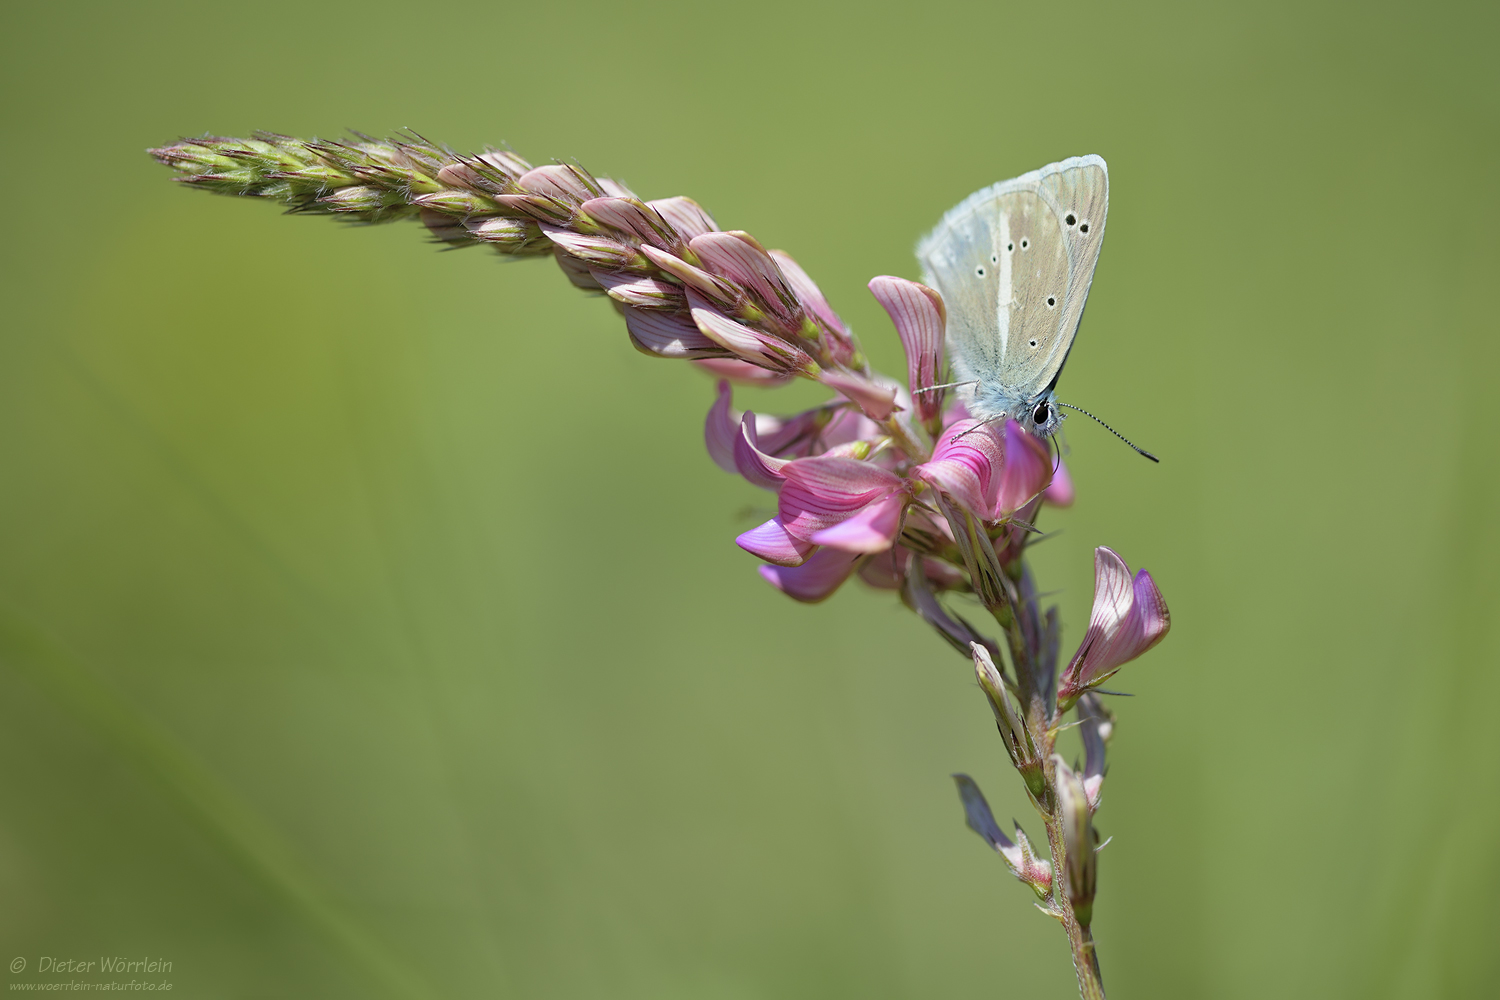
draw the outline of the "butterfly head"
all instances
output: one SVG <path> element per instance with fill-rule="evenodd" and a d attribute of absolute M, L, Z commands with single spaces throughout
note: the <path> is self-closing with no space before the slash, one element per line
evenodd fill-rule
<path fill-rule="evenodd" d="M 1050 390 L 1026 404 L 1016 419 L 1027 431 L 1040 438 L 1049 438 L 1059 430 L 1064 418 L 1063 414 L 1055 399 L 1055 393 Z"/>

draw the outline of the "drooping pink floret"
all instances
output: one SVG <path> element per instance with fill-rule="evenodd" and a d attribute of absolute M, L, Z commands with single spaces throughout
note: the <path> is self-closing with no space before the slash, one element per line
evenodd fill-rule
<path fill-rule="evenodd" d="M 1108 547 L 1095 549 L 1096 575 L 1094 601 L 1089 624 L 1082 643 L 1063 673 L 1058 692 L 1059 702 L 1068 702 L 1117 671 L 1122 665 L 1146 652 L 1165 636 L 1170 626 L 1170 615 L 1163 597 L 1149 573 L 1143 569 L 1133 576 L 1124 560 Z"/>

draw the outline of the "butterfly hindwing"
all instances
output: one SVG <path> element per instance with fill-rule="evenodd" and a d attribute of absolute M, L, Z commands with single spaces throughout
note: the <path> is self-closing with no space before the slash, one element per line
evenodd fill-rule
<path fill-rule="evenodd" d="M 1052 383 L 1064 363 L 1077 330 L 1102 241 L 1107 204 L 1107 172 L 1102 158 L 1093 156 L 1070 159 L 980 191 L 948 213 L 941 224 L 917 248 L 927 281 L 942 294 L 948 313 L 947 340 L 956 380 L 978 380 L 990 392 L 982 394 L 1018 405 L 1039 395 Z"/>

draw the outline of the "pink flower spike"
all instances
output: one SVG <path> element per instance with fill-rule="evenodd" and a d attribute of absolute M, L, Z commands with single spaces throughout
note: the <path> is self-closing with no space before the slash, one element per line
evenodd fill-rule
<path fill-rule="evenodd" d="M 778 566 L 793 567 L 802 565 L 817 547 L 813 544 L 788 534 L 777 517 L 737 537 L 735 543 L 748 552 Z"/>
<path fill-rule="evenodd" d="M 860 556 L 835 549 L 822 549 L 814 553 L 802 566 L 791 568 L 776 566 L 763 566 L 759 568 L 760 575 L 770 584 L 796 600 L 806 603 L 817 603 L 829 597 L 848 578 Z"/>
<path fill-rule="evenodd" d="M 1055 468 L 1051 481 L 1043 495 L 1044 501 L 1052 506 L 1065 507 L 1071 506 L 1075 498 L 1075 489 L 1066 465 L 1061 459 L 1057 459 Z"/>
<path fill-rule="evenodd" d="M 850 337 L 849 329 L 829 304 L 818 287 L 794 259 L 781 250 L 770 250 L 769 254 L 777 263 L 783 276 L 794 291 L 805 309 L 841 340 L 847 342 Z"/>
<path fill-rule="evenodd" d="M 904 489 L 905 484 L 900 477 L 872 463 L 844 457 L 819 456 L 790 461 L 780 469 L 786 481 L 779 496 L 778 514 L 787 532 L 808 541 L 816 533 L 845 521 L 871 504 Z"/>
<path fill-rule="evenodd" d="M 913 475 L 931 484 L 951 496 L 972 513 L 983 519 L 991 519 L 1007 459 L 1007 440 L 996 424 L 967 419 L 950 424 L 940 436 L 931 460 L 913 470 Z"/>
<path fill-rule="evenodd" d="M 889 315 L 898 333 L 907 357 L 910 389 L 916 414 L 923 423 L 932 421 L 942 413 L 944 390 L 923 391 L 939 384 L 942 376 L 946 314 L 940 294 L 935 290 L 919 283 L 891 276 L 879 276 L 869 282 L 870 291 Z"/>
<path fill-rule="evenodd" d="M 1129 568 L 1120 556 L 1105 546 L 1096 549 L 1096 577 L 1094 601 L 1089 624 L 1082 643 L 1063 673 L 1058 694 L 1060 704 L 1070 702 L 1117 671 L 1122 665 L 1146 652 L 1165 636 L 1170 626 L 1170 615 L 1164 599 L 1149 573 L 1143 569 L 1132 578 Z"/>
<path fill-rule="evenodd" d="M 1028 433 L 1015 421 L 1006 421 L 1005 428 L 1006 459 L 991 519 L 1007 516 L 1021 509 L 1047 489 L 1051 479 L 1053 464 L 1051 455 L 1046 444 L 1035 436 Z"/>
<path fill-rule="evenodd" d="M 791 460 L 775 458 L 762 452 L 758 446 L 758 437 L 755 427 L 756 415 L 748 412 L 743 415 L 739 434 L 734 443 L 734 461 L 738 472 L 752 484 L 774 491 L 779 490 L 784 482 L 783 467 Z"/>
<path fill-rule="evenodd" d="M 735 358 L 696 359 L 693 364 L 714 376 L 742 384 L 771 385 L 783 383 L 789 380 L 791 376 L 767 370 Z"/>
<path fill-rule="evenodd" d="M 832 527 L 821 530 L 811 537 L 814 543 L 849 552 L 862 553 L 882 552 L 891 548 L 900 526 L 901 515 L 910 497 L 903 493 L 886 497 L 869 505 L 852 517 Z"/>
<path fill-rule="evenodd" d="M 734 452 L 740 429 L 741 413 L 732 409 L 732 392 L 729 382 L 722 380 L 717 384 L 717 396 L 707 415 L 704 431 L 705 444 L 713 462 L 726 472 L 738 473 Z"/>
<path fill-rule="evenodd" d="M 880 421 L 887 419 L 897 408 L 895 403 L 896 387 L 884 386 L 855 373 L 835 370 L 824 370 L 818 380 L 839 392 L 858 405 L 863 413 L 873 420 Z"/>

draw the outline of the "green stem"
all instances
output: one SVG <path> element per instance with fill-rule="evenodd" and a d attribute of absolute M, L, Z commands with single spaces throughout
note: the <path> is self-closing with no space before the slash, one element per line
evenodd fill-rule
<path fill-rule="evenodd" d="M 1053 913 L 1063 925 L 1069 938 L 1073 962 L 1082 1000 L 1106 1000 L 1095 945 L 1089 928 L 1078 921 L 1067 892 L 1067 857 L 1064 839 L 1062 811 L 1056 781 L 1056 768 L 1050 756 L 1055 737 L 1049 736 L 1046 741 L 1047 762 L 1045 772 L 1048 787 L 1053 790 L 1049 811 L 1043 812 L 1053 867 L 1053 877 L 1050 902 Z"/>

